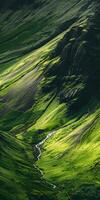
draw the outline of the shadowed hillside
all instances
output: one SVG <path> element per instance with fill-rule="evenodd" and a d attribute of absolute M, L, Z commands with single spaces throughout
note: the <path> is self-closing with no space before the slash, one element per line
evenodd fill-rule
<path fill-rule="evenodd" d="M 34 8 L 41 6 L 41 4 L 45 1 L 41 0 L 36 0 L 38 1 L 34 0 L 5 0 L 2 2 L 0 2 L 0 7 L 2 10 L 9 9 L 13 9 L 11 10 L 16 9 L 14 10 L 22 8 L 22 6 L 29 5 L 31 4 L 33 7 Z"/>
<path fill-rule="evenodd" d="M 1 32 L 0 37 L 0 126 L 1 160 L 1 165 L 0 191 L 1 199 L 6 200 L 68 200 L 100 200 L 100 195 L 100 129 L 100 42 L 100 24 L 99 20 L 100 16 L 99 8 L 100 4 L 98 0 L 66 0 L 58 1 L 54 0 L 42 1 L 6 1 L 0 2 L 0 28 Z"/>

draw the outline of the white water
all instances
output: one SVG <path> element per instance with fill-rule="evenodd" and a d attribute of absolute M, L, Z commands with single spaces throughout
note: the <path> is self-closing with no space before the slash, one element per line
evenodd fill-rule
<path fill-rule="evenodd" d="M 38 151 L 37 160 L 39 160 L 41 156 L 42 152 L 41 151 L 41 147 L 52 135 L 56 132 L 54 131 L 51 132 L 47 135 L 45 139 L 42 140 L 42 141 L 35 145 L 36 150 Z M 39 166 L 38 168 L 35 164 L 34 167 L 38 169 L 40 172 L 43 177 L 43 171 L 39 169 Z M 46 181 L 47 183 L 51 185 L 55 190 L 56 187 L 57 186 L 51 183 Z"/>
<path fill-rule="evenodd" d="M 52 132 L 51 132 L 47 135 L 45 139 L 44 139 L 36 145 L 35 144 L 35 148 L 39 151 L 38 152 L 37 160 L 39 160 L 41 156 L 41 147 L 52 135 L 56 132 L 54 131 Z"/>

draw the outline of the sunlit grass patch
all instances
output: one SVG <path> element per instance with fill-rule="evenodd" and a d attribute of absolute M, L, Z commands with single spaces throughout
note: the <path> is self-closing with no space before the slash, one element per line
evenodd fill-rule
<path fill-rule="evenodd" d="M 38 166 L 41 166 L 45 172 L 44 175 L 45 178 L 52 180 L 58 183 L 64 182 L 68 180 L 72 181 L 71 185 L 76 178 L 76 185 L 81 184 L 82 181 L 90 183 L 92 180 L 96 185 L 97 181 L 99 184 L 99 177 L 95 176 L 96 172 L 97 174 L 96 168 L 96 164 L 99 168 L 99 161 L 100 143 L 98 139 L 98 132 L 100 128 L 99 117 L 98 119 L 98 114 L 95 113 L 88 116 L 84 119 L 80 119 L 82 124 L 77 127 L 77 122 L 79 125 L 79 121 L 74 122 L 74 127 L 76 122 L 76 128 L 74 128 L 76 130 L 71 129 L 71 125 L 73 127 L 73 122 L 69 125 L 64 128 L 59 129 L 44 145 L 42 154 L 41 158 L 38 162 Z M 77 136 L 81 138 L 81 140 L 79 139 L 76 143 Z M 93 171 L 93 170 L 95 170 L 95 175 Z M 74 134 L 76 135 L 74 138 Z M 95 125 L 94 123 L 95 120 Z M 94 136 L 95 133 L 95 138 Z"/>

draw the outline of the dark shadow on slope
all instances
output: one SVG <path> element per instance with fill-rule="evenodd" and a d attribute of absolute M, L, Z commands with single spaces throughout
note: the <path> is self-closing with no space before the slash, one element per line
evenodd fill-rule
<path fill-rule="evenodd" d="M 78 25 L 73 27 L 64 37 L 60 42 L 55 50 L 51 55 L 51 59 L 57 56 L 60 56 L 60 60 L 59 64 L 49 65 L 44 75 L 45 79 L 43 87 L 43 91 L 46 92 L 55 88 L 57 91 L 59 98 L 60 102 L 66 102 L 69 106 L 69 111 L 77 110 L 79 109 L 87 103 L 91 98 L 95 97 L 99 98 L 100 92 L 100 55 L 100 25 L 99 21 L 100 15 L 98 11 L 96 11 L 95 16 L 88 19 L 87 24 L 83 26 L 82 27 L 80 22 Z M 48 80 L 52 80 L 48 83 Z"/>

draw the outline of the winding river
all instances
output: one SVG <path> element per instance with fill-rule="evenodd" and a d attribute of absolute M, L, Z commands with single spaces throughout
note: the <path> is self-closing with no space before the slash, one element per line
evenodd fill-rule
<path fill-rule="evenodd" d="M 53 135 L 54 135 L 55 131 L 53 131 L 49 133 L 45 138 L 45 139 L 42 140 L 42 141 L 35 145 L 35 148 L 37 152 L 36 158 L 38 162 L 39 158 L 40 159 L 42 153 L 41 148 L 44 143 Z M 42 176 L 44 175 L 43 170 L 42 170 L 35 164 L 34 163 L 34 167 L 40 172 Z M 46 181 L 47 183 L 51 185 L 54 189 L 57 188 L 55 187 L 57 186 L 52 183 Z"/>

